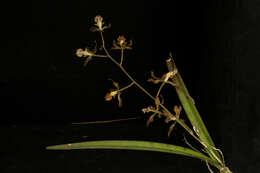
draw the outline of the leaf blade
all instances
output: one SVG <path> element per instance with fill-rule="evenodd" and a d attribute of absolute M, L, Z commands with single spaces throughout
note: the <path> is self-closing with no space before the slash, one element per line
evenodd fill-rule
<path fill-rule="evenodd" d="M 205 155 L 201 153 L 184 147 L 168 144 L 156 142 L 145 141 L 123 140 L 104 140 L 102 141 L 92 141 L 75 143 L 50 146 L 46 147 L 47 150 L 65 150 L 86 149 L 111 149 L 128 150 L 132 150 L 153 151 L 166 153 L 175 154 L 192 157 L 195 158 L 205 161 L 218 168 L 219 168 L 219 164 L 210 158 Z"/>

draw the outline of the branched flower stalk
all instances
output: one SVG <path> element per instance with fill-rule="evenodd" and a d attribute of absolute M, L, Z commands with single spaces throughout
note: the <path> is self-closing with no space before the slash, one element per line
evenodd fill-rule
<path fill-rule="evenodd" d="M 142 109 L 142 113 L 152 113 L 146 122 L 147 126 L 154 121 L 154 117 L 156 116 L 160 118 L 164 117 L 166 123 L 173 122 L 169 128 L 168 132 L 168 136 L 170 136 L 176 124 L 178 124 L 184 128 L 192 137 L 202 145 L 202 152 L 191 146 L 185 138 L 185 143 L 192 149 L 189 149 L 178 146 L 171 145 L 166 147 L 165 144 L 136 141 L 121 141 L 117 142 L 111 141 L 103 141 L 69 144 L 46 147 L 49 149 L 91 149 L 96 148 L 127 149 L 158 151 L 179 154 L 197 158 L 205 161 L 210 172 L 214 172 L 210 168 L 209 164 L 219 169 L 220 173 L 232 173 L 225 164 L 224 157 L 221 150 L 217 149 L 214 144 L 196 108 L 195 103 L 191 96 L 190 96 L 184 83 L 174 62 L 171 53 L 169 58 L 166 62 L 169 71 L 161 77 L 156 77 L 152 71 L 151 76 L 147 81 L 156 84 L 160 84 L 159 88 L 155 96 L 151 94 L 144 88 L 127 72 L 123 66 L 125 50 L 131 50 L 133 42 L 131 41 L 127 42 L 125 36 L 118 36 L 117 41 L 113 41 L 111 50 L 120 50 L 121 54 L 120 57 L 120 61 L 117 61 L 109 52 L 105 44 L 104 31 L 105 30 L 111 27 L 111 25 L 104 25 L 103 18 L 99 15 L 94 18 L 95 24 L 90 30 L 94 32 L 99 32 L 101 43 L 101 47 L 105 54 L 97 54 L 97 42 L 93 51 L 87 48 L 84 50 L 79 48 L 76 52 L 76 56 L 86 58 L 84 62 L 85 67 L 92 58 L 102 58 L 111 60 L 126 76 L 130 81 L 131 83 L 121 88 L 118 82 L 111 80 L 114 86 L 107 95 L 106 93 L 105 100 L 110 102 L 113 98 L 117 98 L 119 107 L 122 107 L 121 93 L 131 87 L 136 86 L 144 93 L 154 101 L 155 106 L 150 106 Z M 174 87 L 183 106 L 174 106 L 173 113 L 164 105 L 164 100 L 161 93 L 165 85 L 169 84 Z M 179 117 L 183 107 L 193 127 L 191 128 Z"/>

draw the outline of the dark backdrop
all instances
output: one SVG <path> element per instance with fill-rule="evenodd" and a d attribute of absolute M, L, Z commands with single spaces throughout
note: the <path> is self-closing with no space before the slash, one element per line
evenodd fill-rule
<path fill-rule="evenodd" d="M 112 27 L 104 33 L 109 48 L 118 35 L 125 35 L 127 39 L 133 39 L 133 50 L 126 52 L 125 65 L 130 74 L 150 91 L 155 94 L 156 86 L 146 82 L 152 69 L 159 76 L 167 71 L 165 64 L 169 52 L 173 52 L 180 72 L 216 144 L 224 153 L 227 164 L 235 173 L 256 172 L 260 170 L 257 165 L 260 153 L 259 122 L 259 77 L 259 28 L 260 4 L 255 0 L 226 1 L 222 0 L 185 2 L 181 1 L 128 1 L 74 1 L 55 1 L 11 2 L 2 5 L 2 39 L 0 71 L 1 128 L 0 171 L 4 173 L 9 172 L 151 172 L 208 172 L 205 164 L 194 159 L 149 152 L 119 151 L 81 151 L 63 152 L 47 151 L 43 148 L 49 145 L 99 139 L 132 139 L 156 141 L 184 145 L 183 136 L 184 131 L 178 126 L 171 138 L 167 138 L 167 126 L 159 120 L 146 129 L 145 122 L 148 117 L 141 113 L 141 109 L 151 104 L 150 100 L 136 88 L 132 88 L 122 95 L 124 105 L 122 109 L 117 108 L 116 103 L 104 101 L 104 96 L 112 86 L 109 77 L 125 85 L 128 81 L 118 68 L 109 61 L 98 59 L 91 61 L 85 69 L 82 65 L 82 59 L 75 56 L 75 50 L 94 45 L 94 40 L 99 40 L 98 33 L 92 33 L 88 30 L 93 24 L 93 18 L 98 14 L 102 15 L 106 23 L 111 23 Z M 143 116 L 138 120 L 108 124 L 81 126 L 72 126 L 72 122 L 107 120 L 132 117 Z M 178 103 L 173 89 L 165 88 L 166 97 L 170 107 Z"/>

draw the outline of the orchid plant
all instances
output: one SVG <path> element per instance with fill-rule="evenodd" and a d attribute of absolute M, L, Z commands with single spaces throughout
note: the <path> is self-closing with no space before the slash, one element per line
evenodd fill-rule
<path fill-rule="evenodd" d="M 118 36 L 117 40 L 113 41 L 111 50 L 121 50 L 120 60 L 116 60 L 110 53 L 105 44 L 104 31 L 111 27 L 111 25 L 105 25 L 102 17 L 99 15 L 94 18 L 94 25 L 90 30 L 93 32 L 98 32 L 101 40 L 101 46 L 100 53 L 98 53 L 97 45 L 91 50 L 87 48 L 83 49 L 77 49 L 76 54 L 79 58 L 84 58 L 84 67 L 87 63 L 95 58 L 103 58 L 111 61 L 118 66 L 118 67 L 126 76 L 129 80 L 129 84 L 121 87 L 118 82 L 112 80 L 113 87 L 105 96 L 105 101 L 109 101 L 116 99 L 119 107 L 122 107 L 122 102 L 121 93 L 126 91 L 130 87 L 134 86 L 138 87 L 141 91 L 153 100 L 154 105 L 150 105 L 145 108 L 142 108 L 142 112 L 146 114 L 150 114 L 146 124 L 147 126 L 155 120 L 154 117 L 164 118 L 165 123 L 171 123 L 168 132 L 169 137 L 173 131 L 174 127 L 178 124 L 201 145 L 201 150 L 195 148 L 185 139 L 185 141 L 189 148 L 173 145 L 155 142 L 145 141 L 119 140 L 90 141 L 84 142 L 51 146 L 46 148 L 50 150 L 63 150 L 86 149 L 118 149 L 137 150 L 156 151 L 182 155 L 196 158 L 205 161 L 208 169 L 211 173 L 213 172 L 210 166 L 216 167 L 222 173 L 231 173 L 230 169 L 226 166 L 223 154 L 220 149 L 216 148 L 214 143 L 209 134 L 207 129 L 202 120 L 193 100 L 188 91 L 177 68 L 172 55 L 170 54 L 169 59 L 166 60 L 166 64 L 169 70 L 162 77 L 158 77 L 152 72 L 148 82 L 159 85 L 158 90 L 155 96 L 151 94 L 136 81 L 125 69 L 123 65 L 125 51 L 132 49 L 133 42 L 131 40 L 127 42 L 125 36 Z M 166 85 L 169 85 L 175 88 L 176 91 L 182 105 L 175 105 L 172 110 L 165 106 L 163 96 L 161 92 Z M 193 127 L 189 127 L 184 120 L 180 118 L 183 108 L 185 112 L 192 126 Z"/>

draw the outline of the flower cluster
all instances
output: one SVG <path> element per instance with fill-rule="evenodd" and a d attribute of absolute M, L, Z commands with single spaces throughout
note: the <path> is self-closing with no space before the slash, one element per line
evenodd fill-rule
<path fill-rule="evenodd" d="M 100 35 L 102 44 L 99 50 L 103 52 L 103 54 L 97 54 L 97 42 L 93 51 L 87 48 L 83 49 L 77 49 L 75 54 L 79 57 L 86 58 L 84 62 L 84 66 L 86 66 L 90 60 L 94 57 L 104 58 L 112 60 L 124 73 L 132 83 L 124 87 L 120 87 L 118 82 L 111 80 L 113 84 L 113 88 L 105 95 L 105 101 L 110 101 L 114 99 L 118 100 L 118 106 L 122 108 L 122 102 L 121 95 L 123 91 L 129 88 L 134 85 L 140 89 L 154 101 L 154 105 L 142 109 L 142 112 L 151 114 L 146 123 L 146 126 L 148 126 L 153 122 L 155 117 L 164 118 L 165 123 L 170 124 L 168 131 L 168 138 L 173 131 L 176 124 L 178 123 L 192 136 L 205 147 L 203 151 L 208 152 L 209 157 L 205 160 L 207 164 L 209 170 L 212 172 L 208 164 L 208 160 L 212 163 L 220 163 L 216 166 L 221 166 L 220 172 L 222 173 L 226 172 L 231 173 L 231 172 L 225 165 L 224 157 L 221 151 L 213 146 L 214 144 L 208 136 L 208 133 L 204 126 L 203 122 L 196 122 L 196 117 L 200 117 L 195 106 L 189 103 L 192 101 L 194 105 L 195 103 L 192 98 L 189 94 L 179 74 L 173 59 L 172 55 L 170 53 L 170 58 L 166 61 L 169 72 L 164 74 L 160 77 L 156 77 L 152 71 L 151 76 L 147 81 L 156 84 L 161 84 L 155 96 L 151 94 L 132 78 L 130 74 L 126 70 L 123 65 L 124 55 L 124 50 L 128 49 L 128 50 L 132 49 L 133 41 L 131 40 L 127 42 L 125 37 L 121 35 L 118 36 L 116 40 L 113 40 L 113 44 L 111 49 L 117 50 L 121 50 L 121 55 L 120 62 L 112 56 L 108 50 L 105 45 L 104 30 L 111 27 L 111 25 L 106 25 L 103 21 L 103 16 L 97 15 L 94 19 L 94 26 L 89 29 L 94 32 L 98 31 Z M 181 102 L 185 106 L 186 112 L 189 117 L 190 121 L 193 126 L 193 130 L 185 124 L 184 120 L 180 119 L 180 114 L 183 107 L 175 105 L 172 110 L 167 109 L 164 104 L 164 100 L 161 94 L 162 89 L 166 84 L 170 84 L 171 86 L 175 87 Z M 194 150 L 200 152 L 190 145 L 184 137 L 187 144 Z M 207 137 L 203 137 L 201 134 L 205 135 Z M 189 155 L 194 156 L 194 153 Z M 69 143 L 68 146 L 72 146 Z M 198 157 L 201 158 L 202 156 Z"/>
<path fill-rule="evenodd" d="M 175 106 L 174 109 L 175 114 L 173 114 L 166 109 L 163 108 L 164 101 L 162 97 L 163 96 L 159 96 L 162 88 L 165 83 L 167 83 L 173 86 L 177 86 L 176 85 L 174 78 L 178 72 L 176 68 L 174 71 L 169 72 L 165 74 L 161 77 L 156 77 L 152 71 L 151 74 L 151 78 L 147 80 L 155 84 L 162 83 L 162 84 L 155 98 L 155 106 L 149 106 L 146 108 L 142 109 L 143 113 L 153 113 L 148 119 L 146 124 L 147 126 L 154 121 L 154 117 L 157 116 L 160 118 L 165 116 L 165 122 L 168 123 L 174 120 L 174 122 L 169 128 L 168 135 L 169 137 L 176 123 L 176 121 L 179 117 L 181 110 L 181 106 Z M 121 97 L 122 91 L 130 87 L 136 83 L 134 82 L 120 89 L 119 83 L 111 80 L 113 84 L 113 88 L 105 95 L 105 100 L 108 101 L 115 99 L 118 101 L 118 107 L 122 107 L 123 103 Z M 123 60 L 124 55 L 123 53 L 125 49 L 132 49 L 132 45 L 133 43 L 131 39 L 128 43 L 123 35 L 119 35 L 116 41 L 114 39 L 112 49 L 121 50 L 121 59 L 119 64 L 121 67 Z M 111 56 L 108 54 L 104 55 L 100 55 L 96 54 L 97 50 L 97 42 L 95 48 L 92 50 L 85 48 L 84 50 L 80 48 L 76 52 L 77 57 L 86 57 L 86 60 L 84 62 L 84 66 L 86 66 L 90 60 L 94 57 L 103 57 L 105 58 Z M 96 31 L 102 32 L 111 26 L 104 26 L 103 18 L 99 15 L 94 18 L 95 23 L 91 30 Z M 106 50 L 103 44 L 103 49 Z M 101 35 L 103 41 L 103 36 L 101 33 Z"/>
<path fill-rule="evenodd" d="M 146 125 L 149 126 L 149 124 L 153 122 L 156 115 L 160 118 L 163 116 L 164 118 L 165 116 L 165 122 L 168 123 L 171 121 L 175 121 L 174 122 L 169 128 L 168 133 L 168 137 L 169 137 L 173 130 L 176 124 L 176 120 L 184 121 L 179 119 L 180 115 L 182 108 L 181 106 L 174 106 L 174 109 L 175 115 L 171 114 L 173 113 L 168 112 L 164 109 L 161 109 L 160 105 L 163 104 L 163 99 L 161 102 L 159 98 L 160 97 L 156 97 L 155 103 L 155 107 L 153 106 L 149 106 L 146 108 L 144 108 L 142 109 L 143 113 L 153 113 L 149 118 L 147 121 Z"/>

